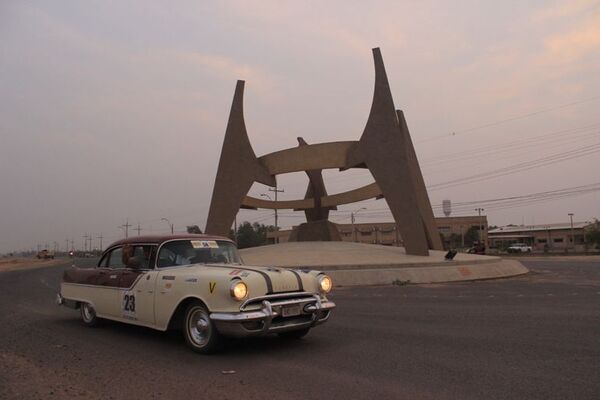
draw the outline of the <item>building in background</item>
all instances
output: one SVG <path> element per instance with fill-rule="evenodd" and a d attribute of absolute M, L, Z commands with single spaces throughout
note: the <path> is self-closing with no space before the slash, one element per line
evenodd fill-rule
<path fill-rule="evenodd" d="M 587 222 L 573 222 L 572 227 L 570 222 L 550 224 L 534 225 L 510 225 L 496 228 L 489 231 L 489 236 L 490 246 L 502 249 L 507 247 L 514 243 L 524 243 L 531 246 L 534 251 L 562 251 L 567 250 L 582 251 L 586 250 L 585 245 L 585 232 L 595 226 L 595 223 Z"/>
<path fill-rule="evenodd" d="M 488 243 L 488 224 L 486 215 L 480 216 L 444 217 L 435 218 L 437 228 L 442 237 L 445 248 L 460 248 L 471 247 L 474 242 L 478 242 L 481 234 L 484 243 Z M 343 241 L 375 244 L 395 246 L 403 246 L 402 238 L 397 229 L 394 222 L 374 222 L 372 223 L 336 224 Z M 275 231 L 267 233 L 267 240 L 269 244 L 274 244 L 277 236 L 279 243 L 287 242 L 292 229 L 286 230 Z"/>

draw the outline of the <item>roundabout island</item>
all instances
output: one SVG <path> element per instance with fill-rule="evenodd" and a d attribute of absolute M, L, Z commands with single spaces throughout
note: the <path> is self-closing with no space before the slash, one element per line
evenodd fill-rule
<path fill-rule="evenodd" d="M 459 253 L 451 260 L 445 260 L 446 251 L 430 250 L 428 256 L 408 255 L 403 247 L 333 241 L 327 242 L 307 242 L 290 242 L 251 248 L 240 250 L 245 263 L 249 265 L 294 268 L 304 268 L 324 271 L 332 277 L 335 286 L 352 286 L 421 283 L 435 283 L 503 278 L 525 274 L 529 270 L 518 261 L 503 259 L 499 257 Z"/>

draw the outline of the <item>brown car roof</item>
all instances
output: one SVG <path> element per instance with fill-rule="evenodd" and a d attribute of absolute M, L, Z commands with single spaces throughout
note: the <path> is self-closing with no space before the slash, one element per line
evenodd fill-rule
<path fill-rule="evenodd" d="M 228 241 L 233 242 L 230 238 L 214 235 L 202 234 L 174 234 L 172 235 L 151 235 L 139 236 L 131 237 L 119 240 L 111 244 L 108 248 L 119 245 L 130 244 L 142 243 L 147 244 L 151 243 L 154 244 L 160 244 L 166 241 L 175 239 L 204 240 L 224 240 Z"/>

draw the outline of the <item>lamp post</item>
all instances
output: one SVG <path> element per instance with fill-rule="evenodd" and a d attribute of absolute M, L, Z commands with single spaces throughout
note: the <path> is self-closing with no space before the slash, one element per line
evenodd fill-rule
<path fill-rule="evenodd" d="M 275 221 L 275 234 L 274 243 L 277 244 L 278 242 L 278 213 L 277 208 L 274 209 Z M 260 195 L 261 197 L 265 197 L 271 201 L 273 201 L 269 194 L 265 193 L 261 193 Z M 275 191 L 275 196 L 277 196 L 278 191 Z"/>
<path fill-rule="evenodd" d="M 357 237 L 354 226 L 355 220 L 355 215 L 362 210 L 367 210 L 365 209 L 367 208 L 363 207 L 353 212 L 351 212 L 351 217 L 352 231 L 354 239 L 354 242 L 357 242 Z"/>
<path fill-rule="evenodd" d="M 275 188 L 269 188 L 268 191 L 273 192 L 274 192 L 274 200 L 277 204 L 278 198 L 278 193 L 283 193 L 285 189 L 279 189 L 276 185 Z M 275 242 L 277 243 L 279 242 L 278 229 L 278 215 L 277 208 L 275 208 L 275 220 L 276 238 Z"/>
<path fill-rule="evenodd" d="M 165 218 L 161 218 L 161 221 L 165 221 L 170 226 L 171 234 L 174 234 L 174 225 L 169 219 Z"/>
<path fill-rule="evenodd" d="M 570 218 L 571 236 L 572 248 L 574 251 L 575 247 L 574 235 L 573 218 L 574 214 L 572 213 L 568 213 L 568 214 Z"/>
<path fill-rule="evenodd" d="M 479 212 L 478 213 L 480 221 L 480 225 L 479 234 L 480 238 L 479 239 L 481 245 L 483 242 L 483 219 L 481 213 L 483 210 L 484 212 L 484 208 L 478 208 L 474 209 Z"/>

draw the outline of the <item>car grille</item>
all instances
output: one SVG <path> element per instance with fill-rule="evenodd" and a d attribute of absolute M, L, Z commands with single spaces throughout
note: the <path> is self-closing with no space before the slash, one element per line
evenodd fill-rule
<path fill-rule="evenodd" d="M 260 309 L 264 300 L 268 301 L 275 310 L 285 305 L 301 303 L 303 308 L 307 304 L 314 302 L 316 302 L 314 295 L 306 292 L 290 292 L 290 293 L 267 295 L 253 298 L 245 301 L 240 307 L 240 311 L 248 311 Z"/>

